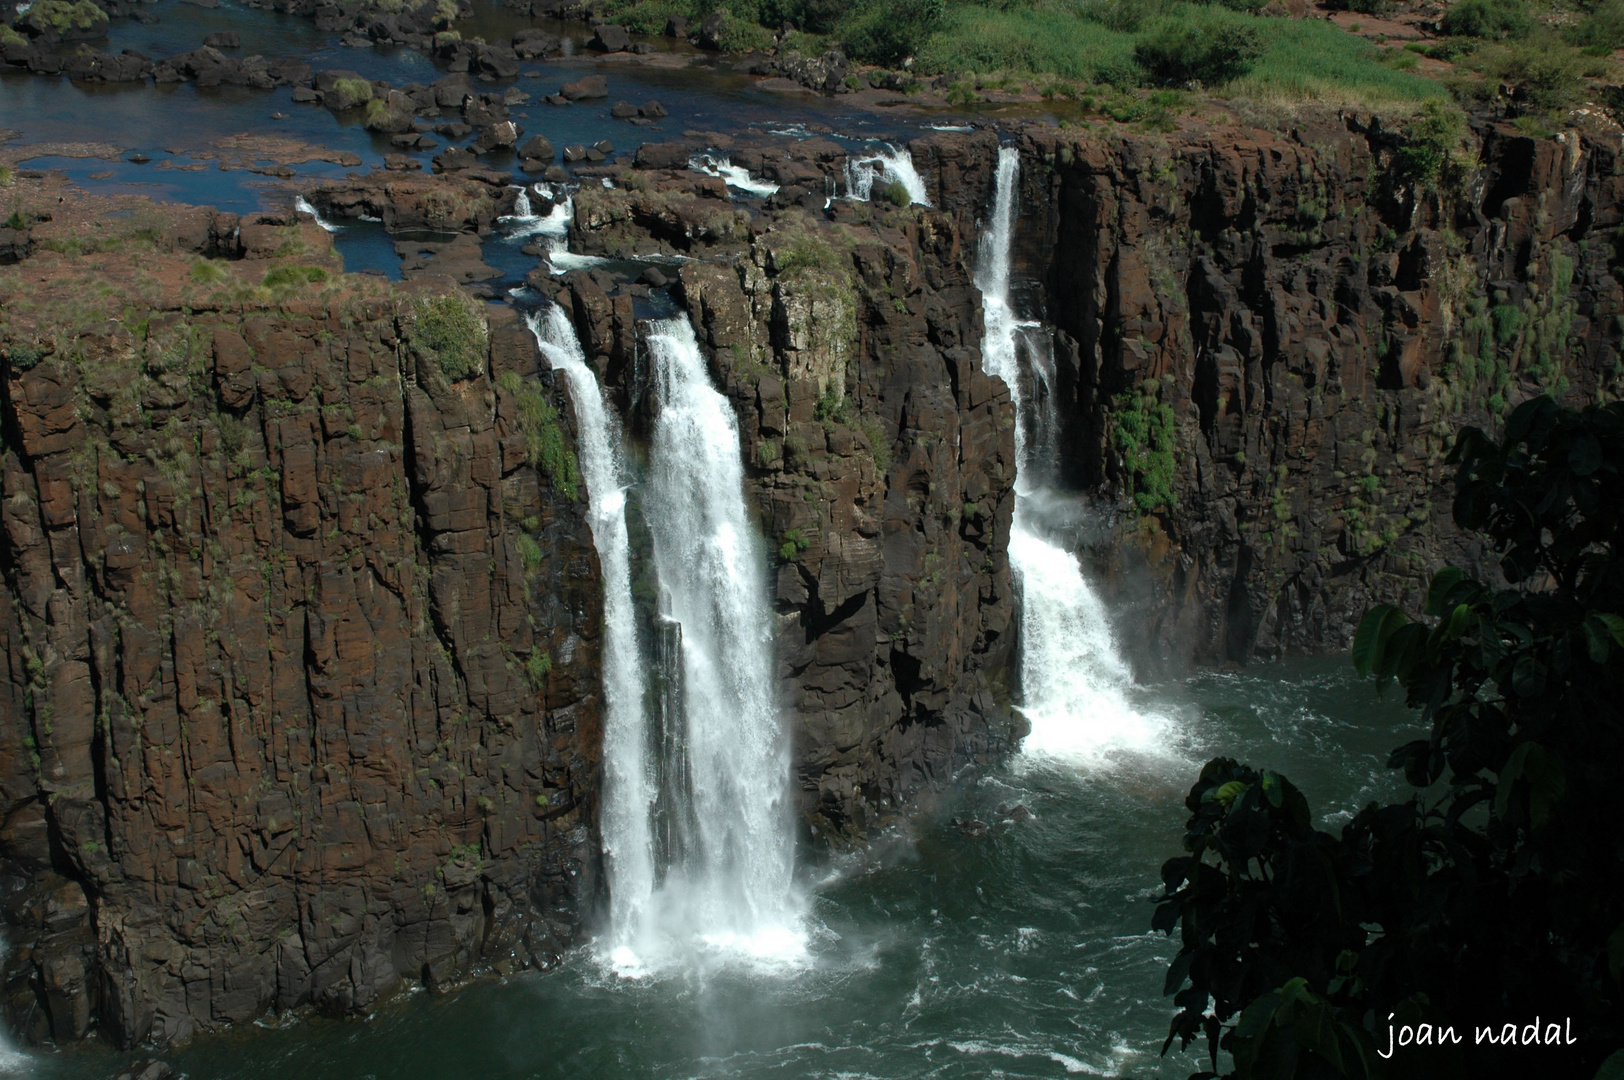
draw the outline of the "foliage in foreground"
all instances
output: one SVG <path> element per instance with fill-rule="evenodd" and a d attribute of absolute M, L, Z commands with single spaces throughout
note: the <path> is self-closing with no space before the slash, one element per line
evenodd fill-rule
<path fill-rule="evenodd" d="M 1451 458 L 1458 465 L 1454 517 L 1463 530 L 1481 534 L 1498 560 L 1503 588 L 1447 567 L 1432 579 L 1421 621 L 1385 604 L 1367 613 L 1355 637 L 1354 660 L 1360 672 L 1398 682 L 1431 729 L 1430 737 L 1399 747 L 1388 762 L 1420 791 L 1405 802 L 1365 807 L 1336 835 L 1315 828 L 1306 799 L 1286 778 L 1223 758 L 1209 762 L 1189 795 L 1185 855 L 1168 861 L 1154 925 L 1183 941 L 1165 982 L 1178 1007 L 1167 1042 L 1205 1040 L 1213 1077 L 1226 1050 L 1236 1077 L 1588 1076 L 1624 1042 L 1624 840 L 1616 814 L 1618 761 L 1624 760 L 1624 550 L 1624 404 L 1565 411 L 1545 396 L 1518 407 L 1498 444 L 1476 428 L 1463 432 Z M 1520 1046 L 1537 1016 L 1543 1042 L 1553 1021 L 1567 1025 L 1559 1045 Z M 1402 1045 L 1405 1024 L 1414 1036 L 1425 1023 L 1429 1046 Z M 1503 1046 L 1506 1024 L 1517 1024 L 1516 1048 Z M 1497 1043 L 1477 1040 L 1486 1025 Z"/>

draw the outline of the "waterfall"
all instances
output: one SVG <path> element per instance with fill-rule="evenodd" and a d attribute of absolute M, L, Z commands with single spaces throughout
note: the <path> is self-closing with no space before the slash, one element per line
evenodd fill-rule
<path fill-rule="evenodd" d="M 930 205 L 923 179 L 915 168 L 907 148 L 885 143 L 883 148 L 848 157 L 845 167 L 846 186 L 849 197 L 862 201 L 870 200 L 876 180 L 885 184 L 900 183 L 907 190 L 911 204 Z"/>
<path fill-rule="evenodd" d="M 1005 381 L 1015 407 L 1016 501 L 1008 551 L 1021 596 L 1020 636 L 1022 711 L 1032 725 L 1022 749 L 1028 757 L 1051 757 L 1088 762 L 1119 750 L 1157 751 L 1167 744 L 1165 719 L 1138 713 L 1127 700 L 1132 674 L 1116 648 L 1106 610 L 1087 582 L 1075 554 L 1061 542 L 1069 530 L 1066 511 L 1074 501 L 1046 485 L 1054 466 L 1053 357 L 1048 333 L 1040 323 L 1018 320 L 1010 296 L 1011 255 L 1017 216 L 1018 150 L 1004 146 L 999 153 L 993 209 L 980 242 L 975 280 L 983 295 L 985 334 L 982 347 L 984 371 Z M 1030 374 L 1030 394 L 1022 377 L 1022 357 Z"/>
<path fill-rule="evenodd" d="M 301 195 L 296 197 L 294 204 L 294 208 L 297 213 L 309 214 L 321 228 L 330 233 L 337 232 L 342 226 L 330 223 L 321 217 L 312 204 Z"/>
<path fill-rule="evenodd" d="M 647 755 L 647 725 L 644 712 L 646 677 L 637 639 L 631 579 L 631 558 L 625 509 L 628 480 L 621 454 L 621 436 L 615 414 L 605 405 L 595 373 L 586 363 L 577 335 L 563 309 L 555 305 L 526 319 L 528 325 L 553 370 L 565 375 L 577 417 L 580 465 L 588 496 L 589 523 L 601 566 L 603 581 L 603 680 L 606 714 L 603 742 L 604 777 L 601 828 L 610 898 L 609 923 L 613 934 L 636 924 L 646 907 L 654 885 L 654 849 L 650 815 L 655 793 Z"/>
<path fill-rule="evenodd" d="M 777 707 L 772 627 L 765 556 L 745 508 L 740 435 L 729 400 L 712 387 L 692 329 L 685 317 L 650 323 L 648 343 L 659 406 L 653 429 L 646 502 L 661 593 L 659 649 L 666 657 L 664 684 L 671 707 L 662 707 L 658 740 L 666 773 L 660 782 L 659 847 L 669 859 L 635 938 L 614 957 L 618 968 L 635 971 L 672 950 L 729 953 L 770 960 L 793 959 L 805 950 L 798 903 L 792 892 L 793 850 L 788 732 Z"/>
<path fill-rule="evenodd" d="M 689 162 L 690 169 L 712 176 L 723 178 L 727 185 L 756 197 L 770 196 L 779 190 L 779 185 L 763 180 L 753 179 L 745 167 L 733 165 L 728 157 L 707 154 L 693 156 Z"/>
<path fill-rule="evenodd" d="M 600 265 L 605 260 L 594 256 L 577 255 L 568 251 L 567 238 L 574 216 L 573 198 L 563 189 L 555 190 L 544 184 L 536 184 L 533 191 L 555 200 L 548 214 L 534 214 L 530 196 L 533 188 L 522 185 L 515 199 L 514 213 L 498 219 L 508 240 L 516 242 L 539 238 L 553 274 L 560 275 L 570 270 Z"/>
<path fill-rule="evenodd" d="M 514 213 L 500 218 L 506 236 L 511 239 L 525 239 L 535 236 L 541 236 L 547 249 L 562 251 L 574 215 L 572 198 L 565 194 L 561 200 L 555 201 L 550 211 L 544 215 L 538 215 L 533 212 L 530 196 L 532 190 L 527 186 L 521 186 L 515 200 Z M 550 198 L 555 198 L 554 194 L 549 187 L 544 193 Z"/>

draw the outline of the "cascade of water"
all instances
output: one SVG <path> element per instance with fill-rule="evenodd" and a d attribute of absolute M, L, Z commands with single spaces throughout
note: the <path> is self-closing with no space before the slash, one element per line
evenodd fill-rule
<path fill-rule="evenodd" d="M 508 240 L 516 242 L 537 238 L 545 250 L 552 273 L 558 275 L 570 270 L 600 265 L 604 260 L 598 257 L 574 254 L 568 251 L 567 237 L 574 218 L 573 198 L 564 189 L 554 189 L 547 185 L 537 183 L 533 190 L 555 200 L 547 214 L 535 214 L 531 200 L 532 187 L 522 187 L 515 199 L 514 213 L 498 219 Z"/>
<path fill-rule="evenodd" d="M 550 366 L 565 376 L 574 405 L 579 428 L 580 463 L 589 501 L 589 522 L 602 569 L 604 642 L 603 682 L 607 715 L 603 744 L 604 780 L 601 827 L 610 897 L 609 923 L 614 933 L 637 924 L 647 906 L 655 881 L 654 843 L 650 817 L 656 790 L 647 756 L 647 725 L 644 709 L 646 675 L 638 646 L 631 580 L 631 556 L 625 509 L 627 479 L 620 451 L 621 437 L 615 414 L 605 405 L 595 373 L 586 362 L 573 325 L 556 304 L 526 320 Z"/>
<path fill-rule="evenodd" d="M 1022 711 L 1032 725 L 1022 751 L 1086 761 L 1114 749 L 1154 750 L 1163 741 L 1165 721 L 1135 712 L 1126 696 L 1132 677 L 1113 640 L 1107 613 L 1087 582 L 1075 555 L 1057 540 L 1055 504 L 1069 501 L 1043 484 L 1054 465 L 1053 358 L 1042 325 L 1017 319 L 1009 296 L 1012 247 L 1017 216 L 1018 150 L 1008 147 L 1000 149 L 992 213 L 980 242 L 975 279 L 983 294 L 985 333 L 983 344 L 984 371 L 1005 381 L 1016 409 L 1016 505 L 1009 543 L 1009 558 L 1022 592 L 1020 632 Z M 1020 361 L 1024 352 L 1031 375 L 1031 393 L 1027 392 Z"/>
<path fill-rule="evenodd" d="M 779 190 L 779 185 L 753 178 L 746 168 L 732 164 L 728 157 L 702 153 L 691 158 L 689 164 L 690 169 L 710 175 L 723 178 L 727 185 L 756 197 L 770 196 Z"/>
<path fill-rule="evenodd" d="M 804 949 L 798 902 L 792 891 L 793 854 L 788 733 L 777 708 L 765 558 L 745 507 L 739 431 L 728 400 L 712 387 L 691 326 L 684 317 L 650 323 L 648 341 L 659 404 L 650 453 L 647 506 L 661 591 L 662 649 L 680 651 L 680 678 L 666 680 L 680 690 L 680 708 L 662 709 L 660 741 L 668 771 L 661 785 L 660 847 L 672 857 L 635 946 L 616 957 L 617 964 L 633 968 L 670 948 L 712 947 L 766 959 L 792 958 Z"/>
<path fill-rule="evenodd" d="M 844 168 L 848 197 L 863 201 L 870 200 L 876 180 L 883 180 L 884 184 L 899 183 L 907 190 L 911 204 L 930 205 L 923 179 L 917 171 L 907 148 L 885 143 L 883 148 L 848 157 Z"/>
<path fill-rule="evenodd" d="M 295 212 L 306 214 L 312 217 L 321 228 L 330 233 L 337 232 L 341 226 L 330 223 L 321 217 L 312 204 L 301 195 L 296 197 L 294 203 Z"/>

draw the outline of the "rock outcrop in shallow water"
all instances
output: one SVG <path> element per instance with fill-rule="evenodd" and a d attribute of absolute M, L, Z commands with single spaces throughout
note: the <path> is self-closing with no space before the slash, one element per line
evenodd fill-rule
<path fill-rule="evenodd" d="M 32 1039 L 77 1040 L 95 1023 L 115 1042 L 159 1041 L 309 1003 L 332 1013 L 364 1012 L 404 979 L 444 986 L 483 964 L 547 963 L 575 934 L 579 898 L 591 895 L 600 714 L 598 568 L 579 498 L 531 461 L 536 438 L 567 455 L 566 404 L 522 325 L 496 316 L 470 370 L 447 373 L 426 349 L 416 300 L 350 279 L 335 288 L 252 289 L 274 262 L 226 263 L 224 280 L 199 288 L 191 259 L 161 249 L 197 249 L 185 227 L 170 227 L 154 249 L 67 258 L 45 249 L 7 270 L 0 326 L 4 354 L 0 635 L 6 722 L 0 726 L 0 851 L 29 881 L 6 905 L 10 941 L 3 1003 L 8 1022 Z M 326 247 L 317 228 L 243 222 L 238 234 L 268 250 Z M 105 307 L 95 300 L 94 282 L 112 284 Z"/>

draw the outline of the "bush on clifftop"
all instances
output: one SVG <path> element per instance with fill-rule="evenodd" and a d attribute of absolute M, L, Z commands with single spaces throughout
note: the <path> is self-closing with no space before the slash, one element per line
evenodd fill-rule
<path fill-rule="evenodd" d="M 445 377 L 453 381 L 474 377 L 484 372 L 486 355 L 486 329 L 483 317 L 475 310 L 473 301 L 460 294 L 420 299 L 415 304 L 415 320 L 410 333 L 413 344 L 430 359 L 436 361 Z"/>

